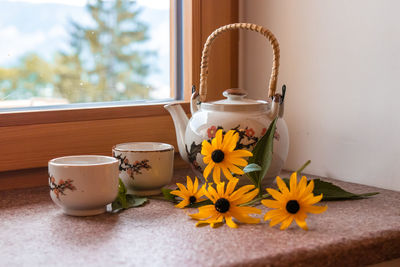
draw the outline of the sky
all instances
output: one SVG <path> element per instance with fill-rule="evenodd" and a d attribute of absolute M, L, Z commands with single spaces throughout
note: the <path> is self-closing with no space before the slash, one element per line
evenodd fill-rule
<path fill-rule="evenodd" d="M 20 57 L 30 52 L 35 52 L 50 61 L 56 51 L 69 51 L 69 35 L 67 27 L 70 18 L 83 24 L 90 23 L 90 19 L 87 15 L 85 8 L 86 1 L 80 0 L 0 0 L 0 67 L 9 67 L 14 65 Z M 169 97 L 169 53 L 169 1 L 163 0 L 138 0 L 137 2 L 143 5 L 143 11 L 141 15 L 141 19 L 150 25 L 149 33 L 151 40 L 146 43 L 145 47 L 158 53 L 158 59 L 151 62 L 154 66 L 153 71 L 148 78 L 149 85 L 156 88 L 152 96 L 154 98 L 165 98 Z"/>

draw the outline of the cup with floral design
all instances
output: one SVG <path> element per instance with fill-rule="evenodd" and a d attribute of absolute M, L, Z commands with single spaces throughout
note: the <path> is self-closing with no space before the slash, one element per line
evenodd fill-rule
<path fill-rule="evenodd" d="M 133 142 L 114 145 L 112 151 L 113 155 L 119 162 L 120 177 L 127 189 L 128 193 L 143 196 L 160 194 L 162 187 L 170 183 L 173 175 L 174 151 L 174 147 L 169 144 L 153 142 Z"/>
<path fill-rule="evenodd" d="M 107 156 L 87 155 L 69 156 L 57 158 L 50 160 L 48 164 L 49 178 L 50 195 L 54 203 L 61 207 L 66 214 L 77 216 L 89 216 L 104 213 L 108 204 L 114 201 L 118 193 L 118 187 L 119 183 L 118 176 L 118 160 L 112 157 Z"/>

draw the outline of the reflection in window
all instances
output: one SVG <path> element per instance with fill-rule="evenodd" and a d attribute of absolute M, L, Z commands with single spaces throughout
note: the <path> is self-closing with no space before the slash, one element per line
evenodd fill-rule
<path fill-rule="evenodd" d="M 139 1 L 117 0 L 88 0 L 0 0 L 0 107 L 9 107 L 74 103 L 114 101 L 123 100 L 161 99 L 170 98 L 169 77 L 169 1 L 161 0 L 143 0 Z"/>

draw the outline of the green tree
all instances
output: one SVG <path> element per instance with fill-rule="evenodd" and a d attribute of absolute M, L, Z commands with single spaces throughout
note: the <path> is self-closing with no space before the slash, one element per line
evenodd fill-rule
<path fill-rule="evenodd" d="M 61 55 L 57 63 L 57 72 L 58 76 L 56 87 L 60 94 L 73 102 L 104 101 L 149 98 L 150 87 L 145 85 L 145 79 L 150 70 L 149 66 L 146 62 L 146 58 L 154 54 L 154 52 L 138 48 L 138 44 L 148 40 L 147 33 L 148 29 L 146 25 L 139 21 L 140 10 L 137 6 L 136 2 L 123 0 L 105 1 L 98 0 L 87 3 L 87 9 L 93 21 L 94 26 L 84 26 L 72 21 L 71 44 L 74 53 Z"/>
<path fill-rule="evenodd" d="M 47 92 L 42 89 L 48 88 L 52 90 L 52 86 L 54 73 L 52 64 L 48 63 L 35 53 L 24 56 L 20 59 L 18 64 L 14 67 L 8 68 L 0 68 L 0 99 L 25 99 L 33 97 L 38 97 L 45 96 Z"/>

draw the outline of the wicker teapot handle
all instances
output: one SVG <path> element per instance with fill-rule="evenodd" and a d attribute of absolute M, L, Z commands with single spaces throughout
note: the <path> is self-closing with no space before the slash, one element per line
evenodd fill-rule
<path fill-rule="evenodd" d="M 254 31 L 259 33 L 265 36 L 269 41 L 272 47 L 273 51 L 273 59 L 272 70 L 269 85 L 268 97 L 271 97 L 275 95 L 277 80 L 279 64 L 280 51 L 278 42 L 274 35 L 267 29 L 255 24 L 247 23 L 236 23 L 223 26 L 217 29 L 208 37 L 203 49 L 201 62 L 200 85 L 199 93 L 200 95 L 200 101 L 203 102 L 206 100 L 207 90 L 208 68 L 208 61 L 209 55 L 213 41 L 221 34 L 230 30 L 239 29 L 244 29 Z"/>

